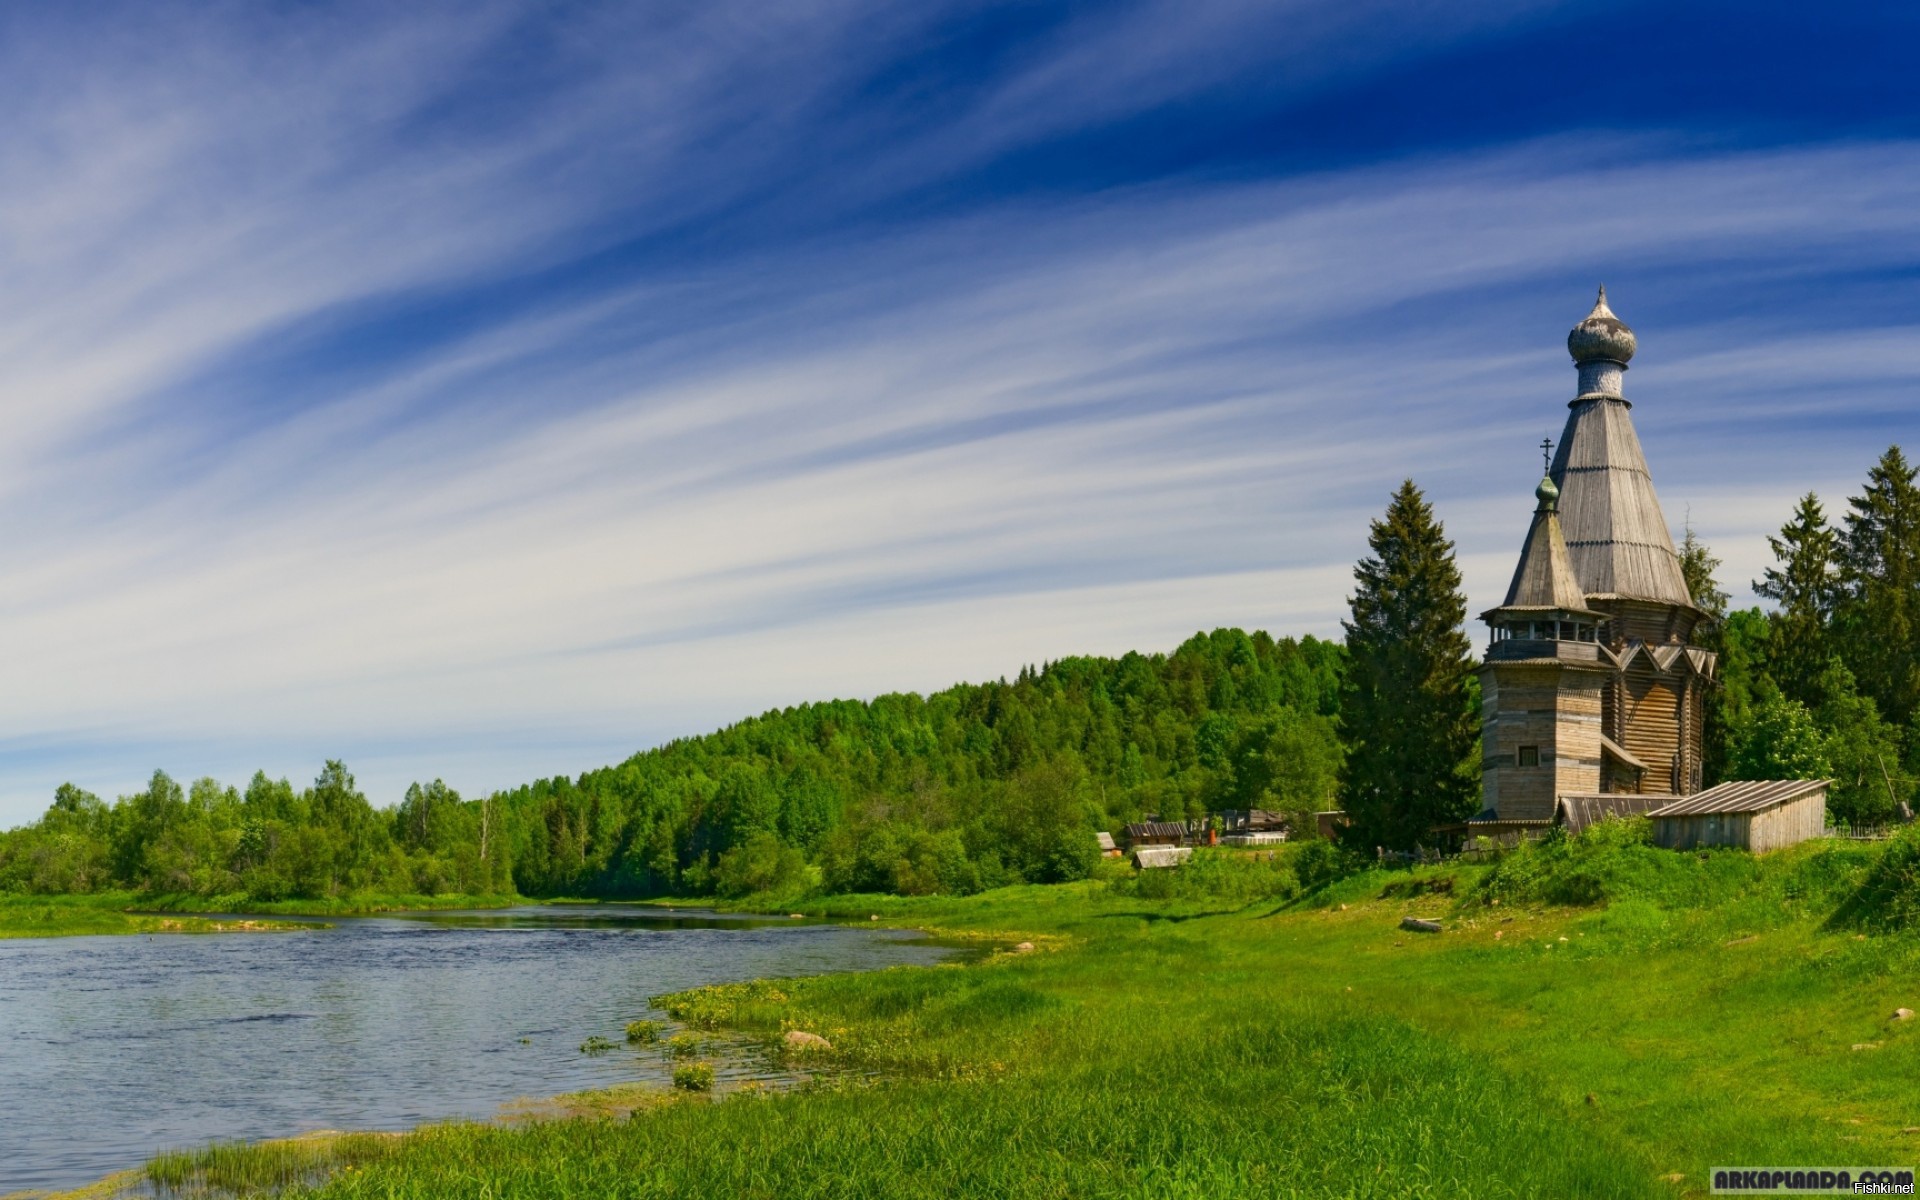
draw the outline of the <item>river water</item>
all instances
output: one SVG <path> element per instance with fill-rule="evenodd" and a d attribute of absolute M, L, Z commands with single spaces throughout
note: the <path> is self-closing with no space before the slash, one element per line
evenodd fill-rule
<path fill-rule="evenodd" d="M 649 996 L 708 983 L 931 963 L 948 952 L 905 933 L 802 922 L 608 906 L 331 919 L 332 927 L 288 932 L 0 940 L 0 1190 L 69 1188 L 138 1164 L 159 1152 L 218 1140 L 281 1137 L 315 1129 L 394 1130 L 449 1117 L 489 1118 L 510 1100 L 667 1077 L 670 1068 L 658 1050 L 582 1054 L 578 1046 L 593 1034 L 622 1043 L 625 1022 L 650 1015 Z M 754 1073 L 743 1061 L 731 1073 Z"/>

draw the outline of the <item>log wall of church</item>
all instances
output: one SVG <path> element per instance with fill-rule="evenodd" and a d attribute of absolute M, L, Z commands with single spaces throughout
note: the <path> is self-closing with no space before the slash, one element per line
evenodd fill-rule
<path fill-rule="evenodd" d="M 1550 663 L 1493 663 L 1482 671 L 1483 751 L 1483 793 L 1485 806 L 1507 820 L 1551 820 L 1559 794 L 1600 791 L 1604 674 Z"/>

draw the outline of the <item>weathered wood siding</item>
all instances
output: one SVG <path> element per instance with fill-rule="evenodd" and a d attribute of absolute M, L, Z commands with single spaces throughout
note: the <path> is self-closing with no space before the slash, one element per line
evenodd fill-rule
<path fill-rule="evenodd" d="M 1758 812 L 1695 814 L 1653 818 L 1655 844 L 1672 849 L 1687 849 L 1712 846 L 1732 846 L 1763 853 L 1823 835 L 1825 824 L 1825 792 L 1818 791 Z"/>
<path fill-rule="evenodd" d="M 1647 765 L 1637 790 L 1691 795 L 1701 787 L 1701 728 L 1704 715 L 1704 690 L 1676 648 L 1688 646 L 1699 615 L 1691 609 L 1639 601 L 1594 600 L 1594 607 L 1608 613 L 1606 633 L 1610 649 L 1629 658 L 1628 664 L 1607 689 L 1604 725 L 1609 737 Z M 1625 784 L 1625 778 L 1610 772 L 1609 787 Z M 1658 654 L 1667 657 L 1667 666 L 1659 665 Z"/>
<path fill-rule="evenodd" d="M 1551 820 L 1559 794 L 1600 790 L 1601 756 L 1602 689 L 1606 676 L 1598 671 L 1564 667 L 1556 663 L 1492 663 L 1482 672 L 1483 750 L 1483 797 L 1485 806 L 1508 820 Z M 1518 752 L 1528 745 L 1539 749 L 1538 765 L 1521 766 Z"/>
<path fill-rule="evenodd" d="M 1749 848 L 1758 853 L 1786 847 L 1825 834 L 1826 798 L 1824 791 L 1810 795 L 1755 815 L 1751 825 Z"/>

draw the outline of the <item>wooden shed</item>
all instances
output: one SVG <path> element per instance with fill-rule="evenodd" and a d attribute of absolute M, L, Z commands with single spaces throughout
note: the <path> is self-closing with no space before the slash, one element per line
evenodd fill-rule
<path fill-rule="evenodd" d="M 1096 844 L 1098 849 L 1103 857 L 1120 857 L 1121 853 L 1111 833 L 1101 831 L 1096 833 Z"/>
<path fill-rule="evenodd" d="M 1760 854 L 1824 835 L 1828 780 L 1804 781 L 1738 781 L 1724 783 L 1697 794 L 1672 801 L 1649 812 L 1657 844 L 1674 850 L 1707 846 L 1735 846 Z"/>

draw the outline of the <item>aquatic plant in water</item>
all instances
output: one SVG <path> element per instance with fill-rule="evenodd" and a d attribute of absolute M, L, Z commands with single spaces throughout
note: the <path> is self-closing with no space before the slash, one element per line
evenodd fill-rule
<path fill-rule="evenodd" d="M 662 1028 L 660 1021 L 643 1019 L 630 1022 L 625 1028 L 626 1041 L 630 1044 L 651 1044 L 660 1040 Z"/>
<path fill-rule="evenodd" d="M 704 1061 L 676 1065 L 671 1076 L 675 1089 L 689 1091 L 708 1091 L 713 1087 L 715 1076 L 713 1065 Z"/>

